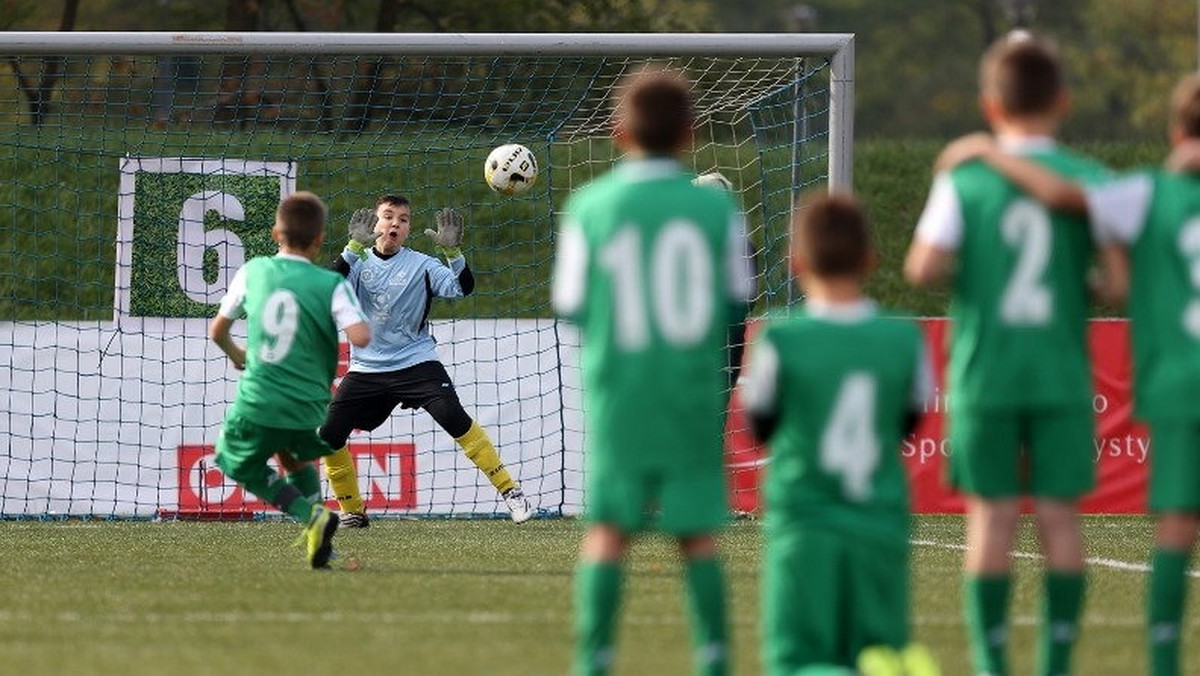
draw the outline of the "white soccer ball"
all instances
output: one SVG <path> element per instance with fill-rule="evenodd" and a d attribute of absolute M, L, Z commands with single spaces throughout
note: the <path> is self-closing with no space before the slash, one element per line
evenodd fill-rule
<path fill-rule="evenodd" d="M 516 195 L 526 191 L 537 181 L 538 169 L 536 158 L 528 148 L 519 144 L 506 144 L 497 147 L 487 156 L 484 169 L 484 177 L 490 189 L 505 195 Z"/>

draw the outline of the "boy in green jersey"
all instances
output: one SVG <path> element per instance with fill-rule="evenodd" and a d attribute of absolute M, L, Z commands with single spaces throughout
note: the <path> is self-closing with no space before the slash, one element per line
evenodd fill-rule
<path fill-rule="evenodd" d="M 827 676 L 857 673 L 885 676 L 929 676 L 939 671 L 925 649 L 908 645 L 908 589 L 909 517 L 907 480 L 897 452 L 903 437 L 910 433 L 932 391 L 932 380 L 920 330 L 915 323 L 884 317 L 862 290 L 874 262 L 868 225 L 859 204 L 849 196 L 821 196 L 798 208 L 791 233 L 790 265 L 807 299 L 801 316 L 767 321 L 753 344 L 740 394 L 756 435 L 770 446 L 770 462 L 765 487 L 766 506 L 762 636 L 765 673 L 769 676 Z"/>
<path fill-rule="evenodd" d="M 326 568 L 332 553 L 331 540 L 339 522 L 320 502 L 320 479 L 311 461 L 334 452 L 316 433 L 325 416 L 338 357 L 338 329 L 344 330 L 350 343 L 362 347 L 370 341 L 370 331 L 353 292 L 339 274 L 312 264 L 324 240 L 326 208 L 313 193 L 299 192 L 284 199 L 279 205 L 271 235 L 280 246 L 278 255 L 250 260 L 235 275 L 210 327 L 210 336 L 238 370 L 244 370 L 216 445 L 216 464 L 246 490 L 305 524 L 302 540 L 306 545 L 307 560 L 313 568 Z M 229 330 L 244 310 L 247 323 L 247 341 L 245 350 L 233 341 Z M 267 465 L 275 454 L 288 471 L 284 480 Z"/>
<path fill-rule="evenodd" d="M 552 300 L 557 313 L 580 326 L 586 439 L 586 529 L 576 579 L 576 675 L 608 674 L 613 658 L 614 631 L 622 584 L 622 560 L 631 537 L 650 524 L 676 538 L 684 558 L 697 674 L 717 676 L 727 673 L 727 635 L 723 582 L 713 533 L 728 520 L 723 444 L 727 381 L 725 347 L 728 328 L 741 320 L 752 286 L 742 217 L 728 193 L 695 184 L 677 158 L 692 142 L 694 120 L 690 85 L 680 74 L 649 68 L 630 78 L 621 89 L 613 136 L 626 157 L 616 168 L 571 195 L 558 236 Z"/>
<path fill-rule="evenodd" d="M 1086 278 L 1093 251 L 1086 222 L 1078 217 L 1051 213 L 986 164 L 973 161 L 937 176 L 905 264 L 906 277 L 917 285 L 930 285 L 952 278 L 952 336 L 947 371 L 949 395 L 950 483 L 965 494 L 967 507 L 964 607 L 975 672 L 995 676 L 1007 675 L 1006 654 L 1011 551 L 1019 521 L 1021 496 L 1032 496 L 1047 567 L 1037 676 L 1067 675 L 1084 596 L 1084 556 L 1077 501 L 1094 486 L 1092 390 L 1086 340 L 1088 301 Z M 1002 148 L 1081 180 L 1098 180 L 1106 174 L 1101 165 L 1057 147 L 1052 138 L 1069 104 L 1058 55 L 1051 46 L 1022 32 L 1003 39 L 987 51 L 981 63 L 981 107 Z"/>
<path fill-rule="evenodd" d="M 1192 74 L 1177 85 L 1171 99 L 1170 141 L 1182 153 L 1167 164 L 1188 169 L 1156 168 L 1137 171 L 1109 182 L 1084 188 L 1054 172 L 997 151 L 990 139 L 976 136 L 952 144 L 945 161 L 955 163 L 975 156 L 984 159 L 1053 209 L 1091 214 L 1095 239 L 1102 244 L 1106 288 L 1117 301 L 1128 293 L 1133 346 L 1135 413 L 1148 424 L 1153 444 L 1148 503 L 1159 517 L 1146 605 L 1150 676 L 1177 676 L 1180 672 L 1180 640 L 1187 588 L 1187 569 L 1200 527 L 1200 396 L 1200 164 L 1196 146 L 1200 143 L 1200 77 Z"/>

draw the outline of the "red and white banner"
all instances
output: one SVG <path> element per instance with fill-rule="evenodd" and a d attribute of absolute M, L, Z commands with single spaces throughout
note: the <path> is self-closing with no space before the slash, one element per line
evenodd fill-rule
<path fill-rule="evenodd" d="M 209 445 L 183 445 L 178 447 L 178 510 L 161 510 L 160 515 L 166 517 L 176 516 L 192 518 L 226 518 L 263 512 L 275 512 L 274 508 L 252 497 L 225 475 L 215 464 L 215 448 Z M 363 497 L 367 508 L 376 513 L 388 510 L 411 510 L 417 507 L 415 447 L 407 443 L 373 443 L 349 444 L 349 451 L 355 462 L 358 476 L 365 478 Z M 336 509 L 336 502 L 331 500 L 327 505 Z"/>
<path fill-rule="evenodd" d="M 1084 513 L 1144 513 L 1148 464 L 1151 446 L 1146 428 L 1132 420 L 1131 369 L 1127 321 L 1121 320 L 1096 320 L 1089 324 L 1089 342 L 1092 355 L 1094 386 L 1093 409 L 1097 418 L 1093 452 L 1097 467 L 1097 488 L 1081 503 Z M 943 479 L 947 457 L 953 450 L 943 435 L 946 398 L 943 388 L 944 338 L 949 323 L 942 319 L 926 319 L 921 322 L 934 362 L 937 394 L 914 435 L 906 439 L 899 450 L 909 473 L 913 511 L 917 513 L 958 513 L 964 511 L 961 497 L 949 490 Z M 735 402 L 729 419 L 727 446 L 733 508 L 741 512 L 754 512 L 759 506 L 758 488 L 766 460 L 762 449 L 753 442 L 743 415 Z"/>

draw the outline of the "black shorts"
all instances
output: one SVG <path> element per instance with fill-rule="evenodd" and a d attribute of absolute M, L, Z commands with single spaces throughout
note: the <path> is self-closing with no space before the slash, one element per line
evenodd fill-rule
<path fill-rule="evenodd" d="M 334 449 L 342 448 L 353 430 L 374 430 L 384 423 L 397 407 L 426 409 L 447 433 L 456 438 L 466 433 L 472 425 L 472 420 L 462 407 L 450 377 L 441 362 L 429 361 L 396 371 L 384 372 L 349 372 L 340 383 L 328 409 L 325 422 L 320 431 L 320 436 Z"/>

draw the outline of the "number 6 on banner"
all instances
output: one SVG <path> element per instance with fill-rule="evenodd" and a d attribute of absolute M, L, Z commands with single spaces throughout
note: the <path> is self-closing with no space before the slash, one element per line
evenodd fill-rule
<path fill-rule="evenodd" d="M 232 231 L 224 228 L 204 229 L 204 216 L 209 211 L 214 211 L 223 219 L 241 221 L 245 218 L 244 207 L 236 196 L 222 191 L 205 191 L 191 195 L 183 204 L 178 223 L 177 268 L 180 287 L 184 294 L 192 300 L 203 303 L 216 303 L 220 300 L 234 274 L 245 263 L 245 251 L 241 239 Z M 211 284 L 205 280 L 204 269 L 205 253 L 209 248 L 217 252 L 218 275 Z"/>

